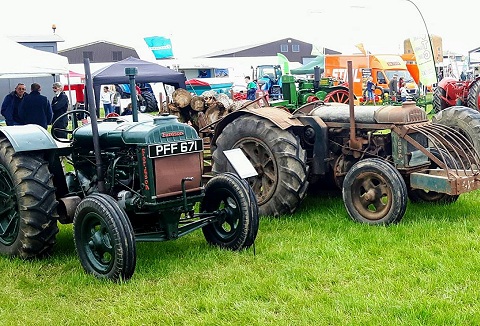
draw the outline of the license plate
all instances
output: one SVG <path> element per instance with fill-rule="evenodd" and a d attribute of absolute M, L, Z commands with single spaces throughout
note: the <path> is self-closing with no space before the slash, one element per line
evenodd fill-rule
<path fill-rule="evenodd" d="M 203 151 L 203 139 L 196 139 L 194 140 L 189 140 L 181 141 L 173 143 L 169 143 L 149 145 L 148 150 L 149 158 L 154 158 L 159 157 L 176 155 L 197 152 Z"/>

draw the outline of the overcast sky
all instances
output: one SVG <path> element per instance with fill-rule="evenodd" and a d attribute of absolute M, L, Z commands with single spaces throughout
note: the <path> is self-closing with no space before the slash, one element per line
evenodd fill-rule
<path fill-rule="evenodd" d="M 425 27 L 419 12 L 409 0 L 315 0 L 287 1 L 292 4 L 298 3 L 299 7 L 282 7 L 279 1 L 252 1 L 198 0 L 176 1 L 154 0 L 128 1 L 89 0 L 77 1 L 24 0 L 20 2 L 12 1 L 2 2 L 2 15 L 0 27 L 4 35 L 35 35 L 52 33 L 51 24 L 57 25 L 56 33 L 66 41 L 58 45 L 60 50 L 100 40 L 104 40 L 135 48 L 143 60 L 154 59 L 142 38 L 149 36 L 163 36 L 171 38 L 174 55 L 182 59 L 240 46 L 267 42 L 289 37 L 346 53 L 358 52 L 354 44 L 363 43 L 366 49 L 373 53 L 403 53 L 403 39 L 425 33 Z M 425 20 L 429 33 L 442 37 L 444 50 L 464 54 L 480 46 L 476 17 L 480 11 L 480 1 L 460 0 L 446 3 L 430 0 L 411 0 L 417 5 Z"/>

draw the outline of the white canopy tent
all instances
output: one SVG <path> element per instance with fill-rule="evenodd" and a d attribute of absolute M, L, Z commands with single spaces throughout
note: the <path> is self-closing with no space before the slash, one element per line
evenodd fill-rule
<path fill-rule="evenodd" d="M 36 79 L 39 77 L 53 77 L 55 81 L 55 75 L 65 75 L 69 79 L 69 67 L 68 58 L 54 53 L 39 50 L 22 45 L 5 36 L 0 35 L 0 43 L 1 47 L 0 54 L 0 79 L 8 82 L 2 84 L 3 88 L 8 86 L 7 90 L 12 89 L 9 81 L 17 80 L 22 77 L 22 82 L 26 82 L 25 79 L 30 80 Z M 71 92 L 69 93 L 70 101 L 70 106 L 72 97 Z M 1 90 L 6 94 L 5 90 Z"/>
<path fill-rule="evenodd" d="M 66 57 L 53 53 L 34 49 L 20 44 L 4 36 L 0 36 L 1 51 L 0 52 L 0 78 L 14 78 L 25 77 L 48 76 L 59 74 L 69 74 L 68 60 Z"/>

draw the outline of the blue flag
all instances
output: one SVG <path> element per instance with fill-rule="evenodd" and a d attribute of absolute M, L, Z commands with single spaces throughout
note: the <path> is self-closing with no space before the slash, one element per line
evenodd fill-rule
<path fill-rule="evenodd" d="M 150 50 L 151 50 L 155 57 L 155 59 L 159 59 L 172 58 L 173 56 L 173 52 L 172 47 L 171 40 L 168 38 L 157 36 L 152 36 L 150 37 L 145 37 L 144 39 Z"/>

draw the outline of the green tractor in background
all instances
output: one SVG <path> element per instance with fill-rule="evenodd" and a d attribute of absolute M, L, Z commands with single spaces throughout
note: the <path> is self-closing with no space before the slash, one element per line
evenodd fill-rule
<path fill-rule="evenodd" d="M 284 107 L 289 109 L 287 110 L 293 111 L 305 104 L 317 101 L 343 103 L 348 103 L 349 99 L 349 91 L 347 86 L 343 83 L 338 83 L 332 78 L 321 78 L 322 69 L 318 66 L 314 67 L 314 71 L 313 78 L 299 78 L 291 74 L 287 63 L 284 64 L 283 71 L 281 65 L 260 65 L 255 68 L 252 80 L 256 80 L 262 90 L 268 92 L 269 102 L 269 106 Z"/>

